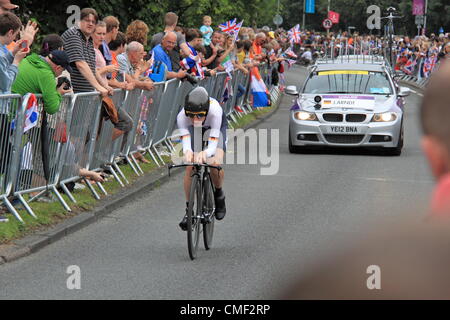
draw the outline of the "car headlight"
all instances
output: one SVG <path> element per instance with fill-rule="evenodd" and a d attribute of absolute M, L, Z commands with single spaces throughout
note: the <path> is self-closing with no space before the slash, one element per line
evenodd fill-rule
<path fill-rule="evenodd" d="M 312 113 L 303 111 L 299 111 L 294 113 L 294 118 L 298 120 L 305 121 L 317 121 L 317 117 L 315 113 Z"/>
<path fill-rule="evenodd" d="M 397 115 L 395 113 L 391 112 L 387 112 L 385 113 L 375 114 L 373 117 L 372 122 L 391 122 L 396 120 L 397 119 Z"/>

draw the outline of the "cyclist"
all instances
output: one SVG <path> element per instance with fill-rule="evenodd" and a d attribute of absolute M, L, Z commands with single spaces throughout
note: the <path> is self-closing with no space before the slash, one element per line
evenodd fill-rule
<path fill-rule="evenodd" d="M 208 92 L 202 87 L 196 87 L 185 97 L 185 105 L 177 117 L 178 128 L 182 139 L 184 159 L 184 163 L 206 163 L 215 166 L 220 166 L 223 162 L 223 158 L 226 151 L 226 131 L 228 126 L 228 122 L 222 108 L 216 99 L 210 98 Z M 215 197 L 215 216 L 217 220 L 221 220 L 226 216 L 225 195 L 222 189 L 224 177 L 224 170 L 211 169 L 211 178 L 215 188 L 214 199 Z M 186 198 L 186 214 L 189 202 L 189 198 L 193 167 L 186 167 L 184 182 L 184 187 Z M 187 214 L 179 224 L 183 231 L 187 231 Z M 202 150 L 202 141 L 208 141 L 206 150 Z"/>

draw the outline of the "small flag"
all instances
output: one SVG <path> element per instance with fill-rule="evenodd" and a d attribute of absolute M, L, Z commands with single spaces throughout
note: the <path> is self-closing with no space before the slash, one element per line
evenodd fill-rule
<path fill-rule="evenodd" d="M 292 59 L 289 59 L 285 60 L 287 63 L 290 69 L 296 62 L 297 61 Z"/>
<path fill-rule="evenodd" d="M 417 63 L 417 62 L 412 56 L 407 62 L 403 68 L 403 70 L 406 74 L 411 75 L 414 71 L 415 67 Z"/>
<path fill-rule="evenodd" d="M 34 94 L 30 94 L 27 107 L 25 114 L 25 121 L 24 132 L 26 132 L 31 129 L 37 125 L 39 116 L 37 100 L 36 96 Z"/>
<path fill-rule="evenodd" d="M 291 50 L 293 49 L 289 48 L 284 52 L 284 55 L 289 57 L 297 59 L 299 57 Z"/>

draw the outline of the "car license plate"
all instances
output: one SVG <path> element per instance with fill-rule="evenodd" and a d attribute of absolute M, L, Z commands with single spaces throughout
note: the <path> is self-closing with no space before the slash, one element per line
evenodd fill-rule
<path fill-rule="evenodd" d="M 329 133 L 337 133 L 354 134 L 359 133 L 358 128 L 354 126 L 330 126 L 329 129 Z"/>

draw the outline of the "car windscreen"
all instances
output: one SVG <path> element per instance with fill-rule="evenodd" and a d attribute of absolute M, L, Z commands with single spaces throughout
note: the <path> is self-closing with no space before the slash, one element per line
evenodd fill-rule
<path fill-rule="evenodd" d="M 376 94 L 389 95 L 393 93 L 390 81 L 385 73 L 379 72 L 344 70 L 334 70 L 332 71 L 320 71 L 312 73 L 306 83 L 303 93 L 310 94 L 320 93 L 321 94 L 328 93 L 355 94 Z"/>

